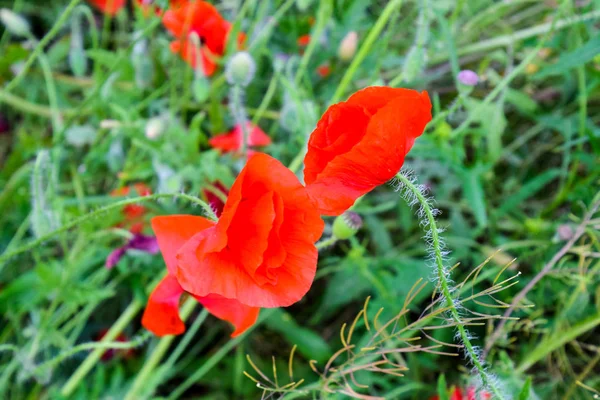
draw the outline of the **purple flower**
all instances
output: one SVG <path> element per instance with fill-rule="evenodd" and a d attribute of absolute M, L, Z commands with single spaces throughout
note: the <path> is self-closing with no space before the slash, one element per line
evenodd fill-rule
<path fill-rule="evenodd" d="M 108 269 L 113 268 L 120 260 L 125 255 L 128 250 L 132 249 L 142 251 L 151 254 L 156 254 L 160 251 L 156 237 L 139 234 L 135 234 L 129 242 L 123 246 L 112 251 L 107 258 L 104 266 Z"/>
<path fill-rule="evenodd" d="M 458 81 L 464 85 L 469 86 L 476 86 L 479 80 L 478 74 L 471 70 L 463 70 L 461 71 L 460 71 L 457 77 Z"/>

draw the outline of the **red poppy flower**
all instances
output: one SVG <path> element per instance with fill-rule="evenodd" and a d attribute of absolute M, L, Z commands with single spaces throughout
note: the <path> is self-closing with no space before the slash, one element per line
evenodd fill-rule
<path fill-rule="evenodd" d="M 307 34 L 300 36 L 297 40 L 297 44 L 302 47 L 307 47 L 310 42 L 311 36 L 308 34 Z"/>
<path fill-rule="evenodd" d="M 171 50 L 181 55 L 186 62 L 195 67 L 198 59 L 202 59 L 202 65 L 207 76 L 212 75 L 216 69 L 215 59 L 224 54 L 228 35 L 231 30 L 231 24 L 222 17 L 214 6 L 207 2 L 198 0 L 194 2 L 185 2 L 179 1 L 175 4 L 171 4 L 171 8 L 164 13 L 163 24 L 177 39 L 171 43 Z M 197 54 L 196 48 L 188 36 L 193 32 L 197 34 L 201 42 L 200 55 Z M 242 45 L 246 36 L 241 32 L 238 37 L 238 45 Z"/>
<path fill-rule="evenodd" d="M 318 253 L 314 244 L 322 234 L 324 224 L 312 200 L 305 189 L 292 172 L 275 159 L 265 154 L 257 153 L 250 158 L 233 185 L 219 221 L 214 225 L 198 232 L 177 253 L 176 277 L 185 290 L 197 296 L 219 295 L 252 307 L 275 307 L 288 306 L 300 300 L 309 289 L 315 277 Z"/>
<path fill-rule="evenodd" d="M 206 188 L 201 191 L 206 198 L 207 202 L 211 207 L 217 216 L 218 218 L 222 213 L 225 203 L 222 198 L 228 196 L 229 191 L 222 183 L 217 181 L 212 184 L 210 188 Z"/>
<path fill-rule="evenodd" d="M 123 212 L 129 226 L 129 230 L 133 233 L 140 233 L 143 229 L 143 217 L 146 212 L 146 207 L 139 205 L 132 204 L 124 207 Z M 147 196 L 153 193 L 151 189 L 143 183 L 137 183 L 133 185 L 120 188 L 112 191 L 111 196 L 119 197 L 129 195 L 132 187 L 139 196 Z"/>
<path fill-rule="evenodd" d="M 317 67 L 317 73 L 323 78 L 325 78 L 330 75 L 331 71 L 331 67 L 327 64 L 320 65 L 322 66 Z"/>
<path fill-rule="evenodd" d="M 332 105 L 323 115 L 309 138 L 307 153 L 304 160 L 304 177 L 308 192 L 318 204 L 320 212 L 325 215 L 340 215 L 352 205 L 356 199 L 394 177 L 401 167 L 416 138 L 422 134 L 426 125 L 431 119 L 431 103 L 426 92 L 419 93 L 413 90 L 382 87 L 371 87 L 355 92 L 347 101 Z"/>
<path fill-rule="evenodd" d="M 240 125 L 236 125 L 230 132 L 217 135 L 209 139 L 209 143 L 213 148 L 218 149 L 225 153 L 228 152 L 237 152 L 241 150 L 243 141 L 243 131 Z M 247 143 L 246 143 L 248 147 L 257 146 L 266 146 L 271 144 L 271 138 L 258 126 L 248 122 L 247 125 L 248 134 Z"/>
<path fill-rule="evenodd" d="M 159 216 L 152 219 L 152 226 L 158 240 L 160 249 L 167 267 L 168 273 L 152 292 L 142 319 L 143 326 L 158 336 L 182 334 L 185 330 L 185 326 L 179 315 L 179 302 L 184 290 L 174 276 L 177 266 L 176 253 L 190 239 L 199 232 L 215 226 L 213 222 L 202 217 L 186 215 Z M 233 324 L 235 328 L 232 338 L 242 333 L 256 321 L 260 308 L 246 306 L 233 299 L 229 299 L 213 294 L 205 296 L 194 296 L 210 313 L 217 317 Z"/>
<path fill-rule="evenodd" d="M 88 0 L 89 3 L 104 13 L 110 15 L 115 15 L 126 5 L 126 0 Z"/>

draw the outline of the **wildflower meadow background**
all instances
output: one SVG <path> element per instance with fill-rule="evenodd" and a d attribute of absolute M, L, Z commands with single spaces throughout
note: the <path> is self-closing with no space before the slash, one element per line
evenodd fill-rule
<path fill-rule="evenodd" d="M 591 399 L 600 397 L 600 0 L 222 0 L 0 0 L 0 399 L 316 399 Z"/>

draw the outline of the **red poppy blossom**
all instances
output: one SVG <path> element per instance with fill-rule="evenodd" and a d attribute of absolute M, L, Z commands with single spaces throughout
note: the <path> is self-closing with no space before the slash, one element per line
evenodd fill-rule
<path fill-rule="evenodd" d="M 414 90 L 383 87 L 370 87 L 357 92 L 346 101 L 332 105 L 323 115 L 309 138 L 307 153 L 304 160 L 304 178 L 309 194 L 317 202 L 321 214 L 335 216 L 340 215 L 352 205 L 356 199 L 394 177 L 401 167 L 416 138 L 422 134 L 426 125 L 431 119 L 431 105 L 427 92 L 420 93 Z"/>
<path fill-rule="evenodd" d="M 123 212 L 130 231 L 135 234 L 140 233 L 143 229 L 143 217 L 146 212 L 146 208 L 144 206 L 133 204 L 123 207 Z M 139 196 L 147 196 L 152 194 L 151 189 L 143 183 L 136 183 L 131 186 L 122 187 L 111 192 L 111 196 L 117 197 L 128 196 L 131 192 L 132 187 Z"/>
<path fill-rule="evenodd" d="M 230 132 L 217 135 L 209 139 L 209 143 L 212 147 L 225 153 L 230 152 L 236 152 L 240 151 L 242 147 L 244 134 L 241 125 L 237 124 Z M 266 146 L 271 144 L 271 138 L 258 126 L 248 122 L 247 124 L 248 136 L 246 145 L 249 147 L 256 146 Z"/>
<path fill-rule="evenodd" d="M 104 13 L 113 16 L 117 14 L 126 4 L 126 0 L 88 0 L 89 3 Z"/>
<path fill-rule="evenodd" d="M 177 39 L 171 43 L 171 51 L 180 54 L 187 63 L 196 68 L 197 60 L 201 59 L 204 72 L 207 76 L 212 75 L 216 69 L 215 59 L 224 54 L 228 36 L 231 29 L 231 24 L 223 18 L 215 7 L 207 2 L 198 0 L 194 2 L 186 2 L 180 1 L 171 4 L 171 8 L 164 13 L 163 24 Z M 201 54 L 197 54 L 197 49 L 189 37 L 190 33 L 195 33 L 199 36 Z M 238 37 L 238 44 L 241 46 L 245 40 L 245 35 L 241 32 Z"/>
<path fill-rule="evenodd" d="M 317 67 L 317 74 L 323 78 L 325 78 L 330 75 L 331 71 L 331 67 L 327 64 L 324 64 Z"/>
<path fill-rule="evenodd" d="M 310 43 L 311 37 L 309 34 L 307 34 L 300 36 L 297 40 L 297 44 L 302 47 L 306 47 Z"/>
<path fill-rule="evenodd" d="M 288 306 L 300 300 L 310 288 L 315 276 L 318 253 L 314 244 L 322 234 L 324 224 L 313 201 L 295 175 L 275 159 L 265 154 L 257 153 L 250 158 L 233 185 L 219 221 L 214 225 L 198 232 L 178 251 L 175 276 L 185 290 L 197 296 L 219 295 L 252 307 L 277 307 Z"/>
<path fill-rule="evenodd" d="M 179 303 L 184 290 L 180 285 L 174 274 L 177 267 L 176 255 L 181 246 L 199 232 L 214 226 L 214 222 L 208 220 L 202 217 L 186 215 L 173 215 L 156 217 L 152 219 L 152 227 L 157 237 L 160 249 L 167 267 L 168 273 L 157 286 L 150 296 L 142 321 L 143 326 L 158 336 L 182 334 L 185 330 L 185 326 L 179 315 Z M 232 337 L 237 336 L 253 325 L 258 316 L 259 308 L 246 306 L 233 299 L 229 299 L 213 294 L 205 296 L 194 296 L 209 312 L 218 318 L 225 320 L 233 324 L 235 328 Z"/>

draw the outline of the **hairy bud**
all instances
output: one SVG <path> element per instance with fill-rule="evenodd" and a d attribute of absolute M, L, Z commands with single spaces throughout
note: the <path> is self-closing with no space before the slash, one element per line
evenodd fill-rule
<path fill-rule="evenodd" d="M 227 65 L 226 70 L 226 76 L 229 83 L 233 85 L 247 86 L 252 80 L 255 74 L 256 66 L 252 56 L 247 52 L 239 52 L 232 56 Z"/>
<path fill-rule="evenodd" d="M 356 52 L 358 44 L 358 35 L 355 31 L 351 31 L 344 37 L 340 43 L 338 50 L 338 56 L 340 60 L 345 61 L 350 61 L 354 56 Z"/>

